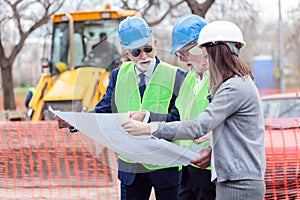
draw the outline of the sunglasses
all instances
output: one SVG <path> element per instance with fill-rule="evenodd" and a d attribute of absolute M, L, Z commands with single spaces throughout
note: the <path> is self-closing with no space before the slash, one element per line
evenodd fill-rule
<path fill-rule="evenodd" d="M 151 53 L 153 51 L 153 47 L 149 45 L 150 46 L 146 46 L 141 49 L 140 48 L 138 49 L 133 49 L 131 52 L 132 56 L 137 57 L 141 54 L 142 50 L 143 51 L 146 53 Z"/>

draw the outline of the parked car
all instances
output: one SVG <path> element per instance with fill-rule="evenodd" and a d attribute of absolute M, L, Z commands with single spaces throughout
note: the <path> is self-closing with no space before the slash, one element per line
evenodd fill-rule
<path fill-rule="evenodd" d="M 290 93 L 270 95 L 262 97 L 262 102 L 264 113 L 266 130 L 265 143 L 267 167 L 265 176 L 266 190 L 265 199 L 288 199 L 292 200 L 296 199 L 300 199 L 300 92 L 296 93 Z"/>
<path fill-rule="evenodd" d="M 264 96 L 262 98 L 262 103 L 264 111 L 264 115 L 265 119 L 274 118 L 300 118 L 300 92 L 295 92 L 297 93 L 286 93 L 276 94 Z"/>

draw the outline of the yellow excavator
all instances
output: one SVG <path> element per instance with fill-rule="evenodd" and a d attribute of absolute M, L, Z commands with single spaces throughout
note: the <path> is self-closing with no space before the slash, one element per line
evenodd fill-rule
<path fill-rule="evenodd" d="M 51 18 L 53 25 L 53 30 L 50 41 L 49 37 L 45 37 L 44 49 L 42 61 L 42 70 L 41 77 L 36 87 L 36 90 L 29 104 L 30 108 L 28 114 L 32 121 L 45 120 L 50 120 L 54 118 L 48 110 L 49 105 L 54 109 L 63 111 L 84 112 L 91 111 L 101 99 L 105 92 L 109 81 L 110 71 L 114 68 L 119 66 L 123 59 L 121 46 L 120 46 L 117 33 L 119 22 L 129 16 L 140 16 L 139 12 L 132 10 L 115 11 L 111 9 L 108 3 L 103 11 L 74 12 L 54 14 Z M 104 40 L 101 39 L 102 36 L 106 36 Z M 108 49 L 108 44 L 112 47 Z"/>

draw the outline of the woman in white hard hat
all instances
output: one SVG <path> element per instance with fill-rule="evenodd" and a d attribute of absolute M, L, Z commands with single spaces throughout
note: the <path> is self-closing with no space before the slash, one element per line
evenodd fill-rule
<path fill-rule="evenodd" d="M 210 87 L 211 91 L 211 102 L 208 106 L 196 119 L 179 122 L 173 122 L 169 123 L 161 122 L 154 122 L 149 124 L 145 124 L 132 120 L 127 122 L 122 125 L 125 130 L 133 135 L 147 135 L 151 134 L 159 138 L 163 138 L 171 140 L 186 139 L 195 139 L 206 134 L 211 130 L 212 134 L 211 144 L 212 150 L 212 179 L 216 184 L 216 199 L 219 200 L 260 200 L 264 199 L 265 187 L 264 179 L 265 167 L 264 130 L 264 123 L 260 97 L 256 87 L 253 81 L 253 77 L 251 71 L 238 56 L 240 50 L 245 44 L 241 30 L 233 23 L 226 21 L 215 21 L 205 26 L 201 31 L 199 36 L 198 43 L 202 49 L 203 53 L 209 56 Z M 194 164 L 199 164 L 197 159 L 190 162 Z"/>

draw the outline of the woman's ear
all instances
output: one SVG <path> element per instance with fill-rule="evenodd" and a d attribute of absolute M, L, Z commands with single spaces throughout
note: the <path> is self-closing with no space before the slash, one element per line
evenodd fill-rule
<path fill-rule="evenodd" d="M 236 48 L 241 49 L 242 48 L 242 44 L 241 43 L 237 43 L 235 46 Z"/>

